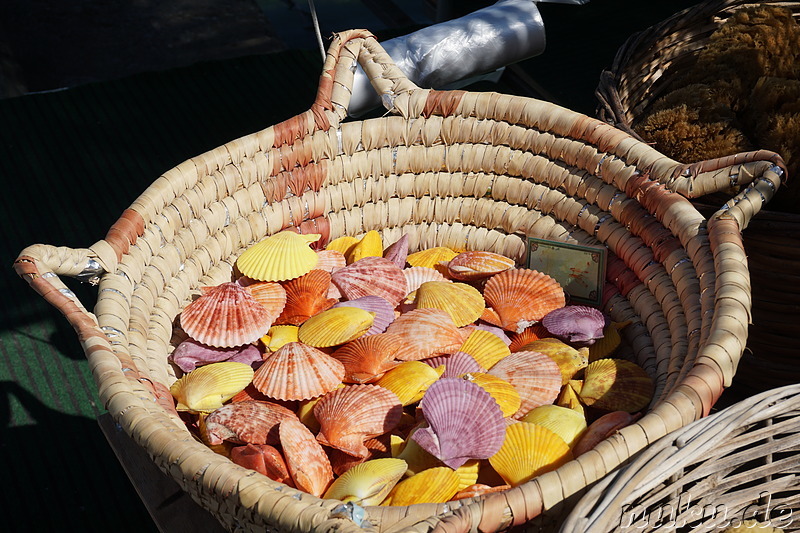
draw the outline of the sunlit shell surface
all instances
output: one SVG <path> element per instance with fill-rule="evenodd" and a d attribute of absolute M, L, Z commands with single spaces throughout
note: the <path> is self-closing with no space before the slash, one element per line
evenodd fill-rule
<path fill-rule="evenodd" d="M 440 367 L 438 370 L 420 361 L 406 361 L 385 373 L 375 384 L 388 389 L 396 394 L 403 406 L 418 402 L 430 385 L 439 378 L 444 369 Z"/>
<path fill-rule="evenodd" d="M 345 373 L 343 381 L 347 383 L 369 383 L 375 381 L 400 363 L 394 356 L 402 348 L 404 341 L 400 336 L 384 333 L 374 335 L 364 336 L 347 343 L 330 355 L 339 361 L 345 366 Z"/>
<path fill-rule="evenodd" d="M 455 470 L 460 479 L 459 484 L 458 491 L 463 489 L 476 483 L 478 478 L 481 462 L 480 460 L 469 460 Z"/>
<path fill-rule="evenodd" d="M 354 245 L 348 251 L 346 255 L 347 263 L 350 264 L 366 257 L 383 257 L 383 245 L 380 233 L 374 230 L 370 230 Z"/>
<path fill-rule="evenodd" d="M 274 403 L 251 400 L 225 405 L 211 413 L 205 418 L 205 438 L 211 444 L 220 444 L 225 440 L 241 444 L 249 443 L 254 444 L 267 444 L 276 445 L 280 443 L 278 432 L 278 424 L 284 419 L 297 419 L 295 413 L 288 409 Z"/>
<path fill-rule="evenodd" d="M 356 457 L 365 457 L 369 452 L 364 443 L 368 439 L 390 431 L 399 423 L 402 412 L 402 406 L 396 395 L 387 389 L 375 385 L 366 384 L 362 385 L 349 385 L 326 394 L 314 407 L 314 415 L 321 427 L 316 439 L 322 444 L 336 448 Z"/>
<path fill-rule="evenodd" d="M 346 298 L 350 300 L 370 295 L 382 297 L 394 307 L 405 297 L 408 291 L 405 276 L 402 270 L 390 260 L 379 257 L 366 257 L 332 273 L 332 280 Z"/>
<path fill-rule="evenodd" d="M 517 420 L 534 408 L 543 405 L 552 404 L 560 392 L 562 379 L 560 370 L 557 364 L 547 356 L 536 352 L 523 351 L 513 353 L 489 369 L 489 373 L 499 377 L 512 384 L 519 394 L 521 399 L 520 409 L 512 416 Z"/>
<path fill-rule="evenodd" d="M 512 342 L 511 339 L 501 327 L 493 326 L 488 324 L 478 323 L 480 324 L 469 325 L 464 328 L 471 331 L 477 329 L 487 331 L 492 333 L 498 337 L 508 346 L 510 346 Z"/>
<path fill-rule="evenodd" d="M 491 486 L 477 483 L 465 488 L 457 493 L 451 500 L 456 500 L 468 498 L 472 498 L 495 492 L 501 492 L 510 488 L 510 485 Z"/>
<path fill-rule="evenodd" d="M 403 270 L 403 272 L 407 282 L 407 290 L 409 294 L 417 290 L 425 282 L 431 281 L 452 282 L 446 279 L 441 273 L 433 269 L 425 267 L 411 267 Z"/>
<path fill-rule="evenodd" d="M 448 262 L 458 255 L 456 251 L 446 247 L 432 247 L 407 255 L 406 262 L 413 267 L 419 266 L 433 269 L 442 262 Z"/>
<path fill-rule="evenodd" d="M 347 264 L 344 254 L 336 250 L 325 249 L 327 250 L 319 250 L 316 252 L 318 256 L 318 262 L 315 269 L 323 270 L 330 273 L 337 269 L 342 268 Z"/>
<path fill-rule="evenodd" d="M 321 234 L 300 234 L 289 231 L 282 231 L 271 236 L 250 247 L 240 255 L 235 264 L 242 274 L 250 278 L 261 281 L 283 281 L 298 277 L 312 270 L 318 262 L 317 253 L 308 245 L 320 239 Z"/>
<path fill-rule="evenodd" d="M 407 466 L 405 462 L 400 459 L 390 458 L 382 458 L 364 462 L 353 467 L 343 474 L 333 482 L 326 492 L 324 498 L 336 499 L 346 502 L 352 502 L 361 506 L 379 505 L 405 473 Z"/>
<path fill-rule="evenodd" d="M 299 341 L 298 332 L 300 327 L 293 325 L 280 325 L 276 326 L 272 326 L 268 333 L 270 337 L 267 347 L 271 352 L 275 352 L 284 345 L 290 342 L 295 342 Z"/>
<path fill-rule="evenodd" d="M 506 381 L 496 376 L 486 373 L 476 372 L 462 375 L 461 378 L 472 382 L 478 385 L 488 392 L 500 407 L 504 417 L 508 417 L 516 413 L 519 409 L 521 405 L 520 395 L 512 385 Z"/>
<path fill-rule="evenodd" d="M 253 369 L 247 364 L 235 362 L 218 362 L 203 366 L 183 376 L 172 384 L 170 391 L 177 403 L 176 407 L 177 411 L 210 412 L 221 407 L 223 403 L 245 388 L 253 378 Z"/>
<path fill-rule="evenodd" d="M 525 329 L 521 332 L 512 334 L 509 347 L 512 352 L 523 351 L 525 345 L 533 341 L 545 338 L 551 337 L 550 333 L 539 322 Z"/>
<path fill-rule="evenodd" d="M 498 362 L 511 354 L 509 347 L 496 335 L 488 331 L 480 330 L 473 330 L 459 350 L 472 356 L 480 366 L 487 369 L 493 366 Z"/>
<path fill-rule="evenodd" d="M 586 405 L 607 411 L 624 411 L 632 413 L 642 410 L 649 404 L 653 397 L 654 389 L 654 383 L 651 377 L 639 366 L 629 361 L 618 359 L 601 359 L 589 364 L 585 370 L 583 386 L 579 393 L 580 398 Z"/>
<path fill-rule="evenodd" d="M 501 409 L 489 393 L 476 384 L 466 380 L 455 378 L 445 378 L 437 381 L 430 386 L 420 402 L 422 413 L 429 427 L 419 429 L 411 436 L 421 446 L 448 466 L 454 469 L 471 459 L 486 459 L 495 453 L 502 445 L 505 426 Z"/>
<path fill-rule="evenodd" d="M 521 350 L 543 353 L 555 361 L 558 365 L 562 374 L 562 385 L 566 383 L 575 376 L 578 371 L 584 368 L 588 365 L 588 348 L 584 347 L 576 349 L 556 338 L 545 338 L 532 341 L 525 345 Z"/>
<path fill-rule="evenodd" d="M 218 348 L 204 345 L 190 338 L 178 345 L 168 358 L 184 372 L 191 372 L 199 366 L 225 361 L 232 361 L 248 364 L 261 360 L 261 354 L 257 347 L 252 344 L 230 348 Z"/>
<path fill-rule="evenodd" d="M 333 472 L 328 458 L 322 446 L 318 443 L 309 429 L 296 419 L 286 419 L 280 423 L 279 428 L 280 441 L 289 472 L 297 488 L 318 497 L 323 495 L 333 480 Z"/>
<path fill-rule="evenodd" d="M 445 364 L 445 370 L 441 377 L 460 377 L 467 373 L 473 373 L 484 372 L 487 370 L 479 364 L 470 354 L 460 351 L 448 356 L 440 356 L 432 359 L 424 360 L 425 363 L 435 368 L 440 364 Z"/>
<path fill-rule="evenodd" d="M 405 266 L 409 248 L 409 239 L 407 234 L 404 234 L 400 239 L 386 248 L 383 253 L 383 257 L 390 260 L 396 264 L 399 268 L 403 269 Z"/>
<path fill-rule="evenodd" d="M 340 237 L 333 240 L 328 243 L 325 248 L 327 250 L 331 250 L 338 251 L 346 257 L 349 253 L 350 249 L 358 243 L 358 239 L 352 236 L 347 235 Z"/>
<path fill-rule="evenodd" d="M 277 449 L 271 445 L 263 444 L 256 445 L 252 444 L 248 444 L 244 446 L 238 446 L 231 449 L 230 457 L 231 461 L 240 466 L 254 470 L 266 476 L 275 481 L 286 484 L 290 486 L 294 486 L 288 471 L 288 469 L 283 457 Z"/>
<path fill-rule="evenodd" d="M 555 402 L 556 405 L 574 410 L 583 416 L 586 414 L 577 392 L 574 386 L 575 380 L 570 380 L 570 382 L 562 386 L 562 388 Z"/>
<path fill-rule="evenodd" d="M 331 274 L 323 270 L 314 269 L 306 274 L 291 280 L 283 284 L 287 298 L 286 303 L 279 317 L 275 320 L 276 324 L 300 325 L 313 316 L 333 306 L 337 301 L 328 297 L 328 291 L 331 281 Z"/>
<path fill-rule="evenodd" d="M 515 264 L 513 259 L 495 253 L 484 251 L 468 251 L 459 254 L 449 261 L 447 265 L 449 275 L 455 279 L 467 281 L 472 281 L 486 278 L 509 269 L 514 268 Z"/>
<path fill-rule="evenodd" d="M 271 325 L 270 312 L 257 302 L 249 292 L 235 282 L 227 282 L 214 287 L 206 289 L 202 295 L 186 306 L 180 316 L 180 323 L 187 335 L 203 344 L 216 347 L 233 347 L 253 343 L 266 333 Z"/>
<path fill-rule="evenodd" d="M 564 291 L 558 282 L 549 276 L 534 270 L 524 269 L 514 269 L 505 271 L 495 275 L 487 280 L 483 293 L 487 306 L 492 308 L 500 318 L 502 327 L 508 331 L 520 332 L 534 323 L 540 320 L 548 313 L 553 310 L 564 306 L 566 301 Z"/>
<path fill-rule="evenodd" d="M 253 383 L 258 390 L 269 397 L 284 400 L 305 400 L 324 394 L 336 388 L 344 376 L 344 366 L 337 360 L 317 349 L 299 342 L 293 342 L 285 345 L 266 358 L 253 377 Z"/>
<path fill-rule="evenodd" d="M 532 410 L 520 420 L 545 427 L 558 435 L 572 448 L 587 429 L 587 425 L 585 417 L 580 413 L 571 409 L 555 405 L 543 405 Z"/>
<path fill-rule="evenodd" d="M 265 307 L 269 313 L 269 319 L 270 323 L 276 319 L 281 314 L 286 302 L 286 294 L 285 290 L 281 284 L 276 282 L 255 281 L 245 277 L 241 277 L 238 281 L 244 288 L 248 290 L 255 300 Z"/>
<path fill-rule="evenodd" d="M 512 487 L 522 484 L 537 476 L 556 469 L 573 458 L 568 445 L 564 440 L 549 429 L 526 422 L 520 422 L 508 426 L 504 443 L 498 452 L 489 459 L 490 464 L 503 478 Z"/>
<path fill-rule="evenodd" d="M 451 499 L 458 490 L 460 479 L 453 469 L 446 467 L 435 467 L 423 471 L 399 482 L 390 493 L 382 505 L 407 506 L 419 503 L 443 503 Z"/>
<path fill-rule="evenodd" d="M 386 333 L 397 334 L 406 340 L 403 350 L 396 356 L 402 360 L 420 360 L 439 355 L 455 353 L 463 343 L 462 334 L 453 322 L 449 314 L 439 309 L 415 309 L 401 315 L 387 328 Z"/>
<path fill-rule="evenodd" d="M 420 285 L 416 292 L 416 296 L 414 302 L 417 308 L 432 308 L 444 310 L 450 315 L 457 327 L 461 327 L 476 321 L 481 315 L 485 307 L 483 298 L 480 292 L 472 286 L 462 283 L 457 283 L 442 281 L 429 281 Z"/>
<path fill-rule="evenodd" d="M 394 307 L 387 301 L 380 297 L 371 295 L 355 299 L 341 302 L 334 305 L 334 308 L 339 307 L 356 307 L 371 312 L 375 313 L 372 326 L 367 331 L 364 335 L 374 335 L 379 333 L 383 333 L 395 318 Z"/>
<path fill-rule="evenodd" d="M 300 342 L 319 348 L 337 346 L 355 339 L 363 335 L 372 327 L 375 314 L 356 307 L 334 307 L 311 317 L 301 325 L 298 334 Z"/>
<path fill-rule="evenodd" d="M 575 305 L 570 305 L 561 308 L 552 310 L 543 317 L 541 323 L 550 333 L 571 343 L 582 345 L 588 345 L 603 337 L 603 330 L 607 321 L 602 312 L 592 307 Z"/>

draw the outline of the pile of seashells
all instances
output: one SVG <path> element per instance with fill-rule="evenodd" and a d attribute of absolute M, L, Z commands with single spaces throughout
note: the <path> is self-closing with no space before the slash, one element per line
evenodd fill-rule
<path fill-rule="evenodd" d="M 624 324 L 613 323 L 596 308 L 567 304 L 561 285 L 543 272 L 516 267 L 512 259 L 490 252 L 432 248 L 409 254 L 407 235 L 385 249 L 380 234 L 371 230 L 360 239 L 342 236 L 318 251 L 311 246 L 321 237 L 285 231 L 266 238 L 244 252 L 235 263 L 235 281 L 202 289 L 202 294 L 185 308 L 179 317 L 184 339 L 169 357 L 181 377 L 170 386 L 177 408 L 197 438 L 238 464 L 313 495 L 366 505 L 405 505 L 442 502 L 507 489 L 553 469 L 588 450 L 617 429 L 632 422 L 651 401 L 654 382 L 638 365 L 614 356 Z"/>

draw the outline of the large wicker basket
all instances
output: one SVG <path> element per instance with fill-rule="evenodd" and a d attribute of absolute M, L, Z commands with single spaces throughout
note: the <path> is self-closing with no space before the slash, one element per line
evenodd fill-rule
<path fill-rule="evenodd" d="M 800 383 L 762 393 L 737 403 L 702 420 L 697 421 L 657 441 L 628 465 L 600 481 L 581 499 L 562 526 L 562 531 L 601 533 L 631 531 L 693 530 L 698 531 L 720 530 L 750 520 L 789 531 L 800 531 L 800 391 Z M 752 526 L 748 531 L 760 531 Z"/>
<path fill-rule="evenodd" d="M 351 31 L 336 35 L 328 53 L 315 103 L 305 113 L 184 162 L 154 181 L 101 240 L 84 250 L 35 245 L 24 250 L 14 265 L 20 275 L 68 318 L 79 334 L 106 408 L 121 427 L 197 501 L 233 531 L 465 531 L 471 528 L 494 531 L 550 515 L 569 497 L 578 494 L 653 441 L 705 415 L 731 381 L 746 342 L 750 299 L 748 271 L 740 231 L 780 184 L 780 157 L 765 151 L 691 165 L 680 164 L 605 123 L 546 102 L 503 94 L 424 90 L 409 83 L 368 31 Z M 580 458 L 515 489 L 476 499 L 401 507 L 369 507 L 360 521 L 360 509 L 301 493 L 234 464 L 195 440 L 175 412 L 167 388 L 176 378 L 167 361 L 175 318 L 201 287 L 229 280 L 236 257 L 254 242 L 286 228 L 323 234 L 325 240 L 380 229 L 388 243 L 408 233 L 413 249 L 437 245 L 496 251 L 523 261 L 526 236 L 608 246 L 610 259 L 603 306 L 615 321 L 633 321 L 625 330 L 631 356 L 656 379 L 657 392 L 648 414 Z M 394 116 L 345 122 L 355 63 L 359 61 Z M 743 189 L 708 220 L 686 198 L 727 189 L 734 173 Z M 86 311 L 60 280 L 59 275 L 100 282 L 95 314 Z"/>
<path fill-rule="evenodd" d="M 743 236 L 750 267 L 753 298 L 753 326 L 749 332 L 748 351 L 742 361 L 743 379 L 737 380 L 736 387 L 741 397 L 800 381 L 800 369 L 796 362 L 796 317 L 800 311 L 800 212 L 762 211 L 750 224 Z M 692 66 L 701 50 L 707 46 L 712 35 L 738 10 L 755 4 L 742 0 L 709 0 L 682 11 L 649 28 L 630 36 L 617 52 L 611 68 L 602 73 L 596 93 L 599 103 L 597 113 L 599 118 L 641 139 L 632 128 L 654 102 L 663 95 L 670 81 Z M 796 20 L 800 17 L 800 2 L 769 0 L 758 4 L 780 6 L 791 10 Z M 697 201 L 696 206 L 703 212 L 709 213 L 709 206 Z"/>

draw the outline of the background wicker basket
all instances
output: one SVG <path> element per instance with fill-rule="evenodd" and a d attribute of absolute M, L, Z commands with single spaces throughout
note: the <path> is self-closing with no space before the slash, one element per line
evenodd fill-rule
<path fill-rule="evenodd" d="M 788 531 L 800 531 L 800 385 L 795 384 L 758 394 L 678 430 L 654 443 L 631 462 L 592 487 L 576 506 L 561 528 L 563 532 L 582 531 L 594 533 L 673 530 L 691 525 L 692 530 L 719 530 L 752 519 Z"/>
<path fill-rule="evenodd" d="M 765 210 L 751 221 L 744 233 L 745 248 L 748 255 L 753 297 L 753 323 L 748 340 L 748 351 L 742 359 L 740 376 L 745 376 L 735 382 L 736 393 L 733 397 L 738 399 L 783 385 L 800 382 L 800 368 L 796 363 L 796 317 L 800 311 L 800 213 Z M 708 45 L 710 36 L 738 10 L 755 4 L 739 0 L 711 0 L 684 10 L 647 29 L 633 35 L 620 47 L 610 69 L 602 73 L 596 93 L 600 103 L 597 112 L 599 118 L 641 139 L 632 128 L 656 100 L 664 94 L 670 81 L 692 66 L 701 50 Z M 758 4 L 780 6 L 791 10 L 796 20 L 800 17 L 800 3 L 771 0 Z M 700 202 L 694 204 L 707 215 L 717 207 Z"/>
<path fill-rule="evenodd" d="M 740 230 L 779 186 L 781 158 L 763 150 L 691 165 L 678 163 L 603 122 L 542 101 L 494 93 L 423 90 L 408 82 L 369 32 L 358 30 L 336 35 L 329 50 L 315 102 L 307 112 L 193 158 L 166 172 L 140 195 L 100 241 L 83 250 L 36 244 L 23 251 L 14 266 L 33 288 L 64 313 L 78 332 L 104 404 L 117 423 L 153 458 L 154 463 L 232 531 L 465 531 L 474 527 L 495 531 L 535 519 L 546 522 L 569 506 L 562 505 L 656 439 L 707 414 L 733 376 L 746 341 L 749 312 L 749 279 Z M 194 439 L 178 416 L 167 388 L 176 378 L 167 360 L 176 317 L 201 287 L 229 280 L 236 257 L 255 241 L 286 228 L 322 234 L 324 240 L 379 229 L 388 243 L 408 233 L 412 249 L 438 245 L 494 251 L 523 260 L 526 236 L 608 246 L 610 253 L 603 308 L 616 321 L 632 320 L 625 332 L 629 355 L 655 378 L 657 393 L 647 414 L 575 461 L 516 488 L 481 498 L 405 507 L 369 507 L 365 511 L 301 493 L 234 464 Z M 394 116 L 345 122 L 355 62 L 359 61 Z M 739 174 L 743 190 L 707 220 L 686 198 L 726 190 L 731 172 Z M 92 315 L 81 305 L 58 276 L 67 276 L 99 283 L 98 301 Z"/>

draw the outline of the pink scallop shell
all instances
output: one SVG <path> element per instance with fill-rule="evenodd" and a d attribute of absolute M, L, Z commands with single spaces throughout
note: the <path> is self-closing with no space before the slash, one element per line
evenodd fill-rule
<path fill-rule="evenodd" d="M 356 307 L 371 312 L 375 313 L 373 324 L 370 328 L 363 336 L 367 336 L 385 332 L 388 326 L 395 320 L 394 307 L 386 300 L 378 296 L 369 295 L 358 298 L 337 303 L 332 307 Z"/>
<path fill-rule="evenodd" d="M 283 419 L 297 419 L 295 413 L 279 405 L 269 402 L 251 400 L 227 404 L 209 414 L 204 421 L 205 431 L 209 444 L 214 445 L 220 444 L 225 440 L 236 443 L 266 444 L 279 445 L 278 426 Z"/>
<path fill-rule="evenodd" d="M 314 269 L 324 270 L 330 273 L 346 266 L 346 258 L 340 251 L 334 250 L 317 250 L 318 262 Z"/>
<path fill-rule="evenodd" d="M 253 445 L 255 444 L 248 444 L 244 446 L 238 446 L 231 449 L 230 456 L 231 461 L 241 466 L 258 472 L 278 482 L 286 484 L 290 486 L 294 486 L 284 459 L 280 452 L 273 446 L 265 444 Z"/>
<path fill-rule="evenodd" d="M 505 380 L 515 388 L 520 396 L 521 404 L 519 410 L 511 417 L 518 419 L 537 407 L 554 403 L 561 389 L 562 379 L 561 373 L 557 363 L 545 354 L 531 351 L 521 351 L 512 353 L 495 364 L 488 373 Z"/>
<path fill-rule="evenodd" d="M 496 453 L 503 444 L 506 426 L 501 409 L 491 395 L 479 386 L 467 380 L 456 378 L 441 378 L 430 386 L 420 402 L 422 413 L 429 426 L 418 429 L 411 437 L 425 450 L 441 460 L 447 466 L 454 469 L 458 468 L 471 459 L 487 459 Z"/>
<path fill-rule="evenodd" d="M 296 487 L 317 497 L 321 497 L 333 480 L 333 472 L 328 458 L 322 446 L 318 443 L 309 429 L 298 420 L 288 419 L 281 422 L 279 426 L 280 443 L 285 456 L 287 467 Z"/>
<path fill-rule="evenodd" d="M 407 284 L 402 270 L 390 260 L 379 257 L 365 257 L 349 265 L 332 273 L 332 280 L 346 298 L 351 300 L 370 295 L 381 297 L 388 301 L 394 309 L 407 294 Z"/>
<path fill-rule="evenodd" d="M 216 362 L 229 361 L 241 362 L 248 364 L 261 361 L 261 354 L 258 348 L 253 344 L 228 348 L 222 348 L 207 346 L 193 339 L 189 338 L 178 345 L 168 358 L 185 373 L 190 372 L 199 366 Z"/>
<path fill-rule="evenodd" d="M 458 351 L 464 340 L 461 332 L 455 325 L 447 311 L 431 308 L 425 309 L 415 309 L 401 315 L 387 328 L 386 333 L 397 334 L 405 339 L 405 348 L 395 357 L 405 361 L 426 359 L 437 355 L 450 354 Z"/>
<path fill-rule="evenodd" d="M 592 307 L 575 305 L 569 305 L 552 311 L 543 317 L 541 323 L 551 334 L 570 342 L 585 345 L 593 344 L 598 339 L 603 338 L 603 331 L 606 324 L 606 319 L 602 312 Z"/>
<path fill-rule="evenodd" d="M 416 290 L 424 283 L 430 281 L 451 281 L 446 278 L 438 271 L 434 269 L 420 266 L 421 267 L 412 267 L 404 269 L 403 272 L 407 282 L 408 288 L 408 294 Z"/>
<path fill-rule="evenodd" d="M 447 263 L 448 275 L 454 279 L 466 281 L 474 281 L 487 278 L 498 273 L 508 270 L 515 267 L 515 263 L 513 259 L 495 253 L 484 251 L 467 251 L 459 254 Z"/>
<path fill-rule="evenodd" d="M 346 372 L 342 363 L 318 349 L 299 342 L 289 342 L 267 357 L 262 365 L 257 369 L 253 378 L 253 384 L 259 391 L 269 397 L 281 400 L 302 400 L 314 398 L 335 389 L 341 382 Z"/>
<path fill-rule="evenodd" d="M 466 373 L 475 373 L 486 372 L 486 370 L 469 354 L 459 351 L 449 356 L 445 366 L 445 370 L 441 377 L 444 378 L 457 378 Z"/>
<path fill-rule="evenodd" d="M 403 234 L 400 239 L 385 249 L 383 253 L 383 258 L 390 260 L 402 269 L 405 267 L 407 257 L 409 249 L 409 238 L 407 234 Z"/>

